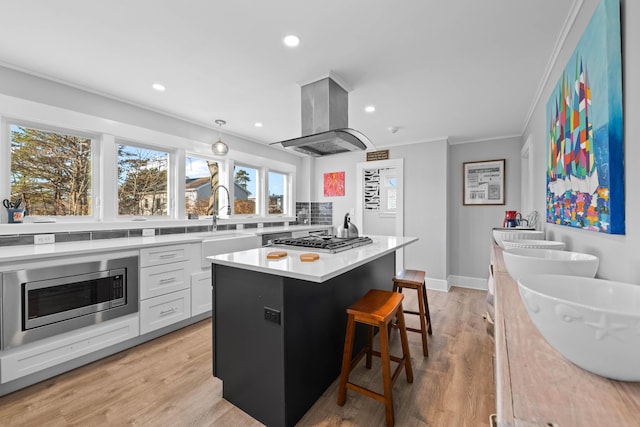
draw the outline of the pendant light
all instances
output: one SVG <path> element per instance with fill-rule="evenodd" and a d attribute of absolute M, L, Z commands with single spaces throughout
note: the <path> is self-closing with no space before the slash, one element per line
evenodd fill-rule
<path fill-rule="evenodd" d="M 212 152 L 216 155 L 220 156 L 224 156 L 229 152 L 229 147 L 222 141 L 221 136 L 222 136 L 221 131 L 222 126 L 226 124 L 225 120 L 218 119 L 214 122 L 220 126 L 219 137 L 218 141 L 212 144 Z"/>

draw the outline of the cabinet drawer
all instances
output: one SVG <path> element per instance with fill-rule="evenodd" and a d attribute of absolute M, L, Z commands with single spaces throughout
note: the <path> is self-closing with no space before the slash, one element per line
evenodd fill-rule
<path fill-rule="evenodd" d="M 180 321 L 190 317 L 190 290 L 187 289 L 141 301 L 140 306 L 140 333 L 144 334 Z"/>
<path fill-rule="evenodd" d="M 80 329 L 80 330 L 63 334 L 58 338 L 50 338 L 7 351 L 0 359 L 1 382 L 5 383 L 42 370 L 105 348 L 138 336 L 138 315 L 134 314 L 100 324 Z"/>
<path fill-rule="evenodd" d="M 190 251 L 190 245 L 184 244 L 186 245 L 175 245 L 140 249 L 140 267 L 145 267 L 177 262 L 186 261 L 191 258 Z"/>
<path fill-rule="evenodd" d="M 191 298 L 192 316 L 208 311 L 212 309 L 212 300 L 211 271 L 196 273 L 191 275 Z"/>
<path fill-rule="evenodd" d="M 187 262 L 182 262 L 143 268 L 140 269 L 140 298 L 141 300 L 166 294 L 184 289 L 188 289 L 189 285 L 187 269 Z"/>

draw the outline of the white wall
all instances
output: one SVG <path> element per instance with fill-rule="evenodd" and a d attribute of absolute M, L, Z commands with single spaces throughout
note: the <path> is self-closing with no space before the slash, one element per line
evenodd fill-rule
<path fill-rule="evenodd" d="M 637 119 L 640 115 L 640 82 L 636 77 L 640 72 L 640 26 L 636 25 L 640 17 L 640 2 L 626 0 L 622 0 L 622 34 L 624 138 L 625 180 L 625 197 L 626 235 L 609 235 L 557 225 L 544 223 L 548 238 L 566 242 L 568 250 L 591 253 L 600 256 L 600 264 L 597 276 L 606 279 L 640 283 L 640 192 L 636 189 L 640 179 L 640 168 L 636 167 L 636 159 L 640 158 L 640 145 L 637 140 L 640 133 L 640 123 Z M 545 175 L 546 171 L 545 105 L 548 99 L 588 22 L 599 0 L 584 0 L 582 7 L 560 53 L 540 98 L 537 103 L 523 139 L 531 137 L 531 152 L 535 179 L 533 183 L 533 198 L 535 207 L 542 215 L 544 222 L 546 187 Z"/>
<path fill-rule="evenodd" d="M 431 288 L 446 289 L 447 267 L 447 207 L 448 145 L 446 140 L 432 142 L 389 147 L 391 159 L 404 158 L 404 235 L 419 237 L 419 241 L 407 246 L 404 254 L 405 268 L 426 270 L 428 278 L 427 285 Z M 359 195 L 355 194 L 356 188 L 356 163 L 367 161 L 364 152 L 358 152 L 317 158 L 314 162 L 314 174 L 312 194 L 312 201 L 333 201 L 333 224 L 337 227 L 341 224 L 345 213 L 355 208 Z M 323 173 L 345 171 L 345 197 L 323 197 Z"/>
<path fill-rule="evenodd" d="M 496 140 L 454 145 L 450 146 L 449 173 L 448 177 L 450 186 L 448 203 L 450 211 L 449 234 L 449 272 L 451 284 L 481 288 L 485 288 L 490 260 L 490 250 L 492 238 L 492 227 L 502 227 L 505 210 L 520 210 L 521 199 L 520 194 L 520 161 L 521 139 L 517 137 Z M 477 206 L 463 206 L 463 163 L 497 159 L 505 159 L 505 205 Z"/>

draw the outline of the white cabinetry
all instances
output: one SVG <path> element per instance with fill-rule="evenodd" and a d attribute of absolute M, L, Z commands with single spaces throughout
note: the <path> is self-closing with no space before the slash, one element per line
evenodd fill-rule
<path fill-rule="evenodd" d="M 179 291 L 140 301 L 140 330 L 141 334 L 147 333 L 153 331 L 191 317 L 190 310 L 191 299 L 189 289 L 185 289 Z"/>
<path fill-rule="evenodd" d="M 136 313 L 106 322 L 38 341 L 4 352 L 0 360 L 0 383 L 5 383 L 59 364 L 84 355 L 97 351 L 138 336 L 138 317 Z"/>
<path fill-rule="evenodd" d="M 197 273 L 191 274 L 191 298 L 192 316 L 212 310 L 212 300 L 211 271 L 208 270 Z"/>
<path fill-rule="evenodd" d="M 198 245 L 184 244 L 140 249 L 140 333 L 144 334 L 191 317 L 191 307 L 190 272 Z"/>
<path fill-rule="evenodd" d="M 191 253 L 192 245 L 186 244 L 182 244 L 180 245 L 161 246 L 150 248 L 145 248 L 140 250 L 140 267 L 146 267 L 184 261 L 188 261 L 191 257 Z"/>
<path fill-rule="evenodd" d="M 189 288 L 187 262 L 180 262 L 143 268 L 141 269 L 141 273 L 140 299 L 142 300 Z"/>

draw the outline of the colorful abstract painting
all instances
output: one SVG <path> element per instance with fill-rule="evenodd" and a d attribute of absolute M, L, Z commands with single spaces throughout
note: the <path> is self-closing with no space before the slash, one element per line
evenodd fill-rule
<path fill-rule="evenodd" d="M 547 222 L 610 234 L 625 234 L 622 90 L 620 12 L 619 0 L 602 0 L 597 7 L 591 20 L 575 49 L 547 104 L 548 159 L 547 166 Z"/>
<path fill-rule="evenodd" d="M 342 172 L 332 172 L 324 174 L 324 197 L 337 196 L 345 196 L 345 171 Z"/>

